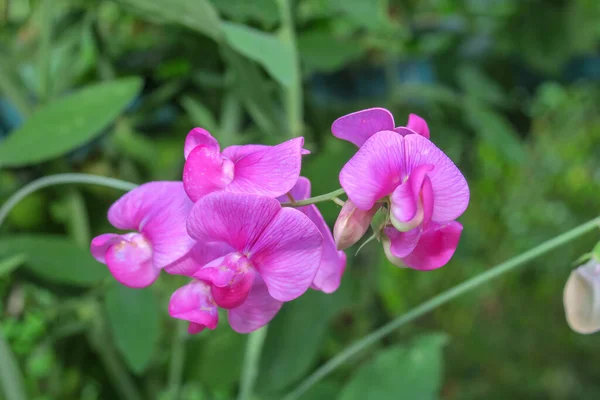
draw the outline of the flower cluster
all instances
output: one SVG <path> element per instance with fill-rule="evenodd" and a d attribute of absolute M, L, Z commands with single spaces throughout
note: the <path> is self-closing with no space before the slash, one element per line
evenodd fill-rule
<path fill-rule="evenodd" d="M 221 150 L 218 141 L 204 129 L 195 128 L 187 136 L 184 147 L 185 163 L 181 182 L 152 182 L 142 185 L 121 197 L 109 208 L 108 219 L 115 228 L 127 231 L 123 234 L 104 234 L 92 239 L 91 253 L 98 261 L 105 263 L 116 280 L 129 287 L 140 288 L 151 285 L 162 271 L 189 277 L 191 282 L 173 292 L 168 310 L 172 317 L 189 321 L 189 333 L 195 333 L 218 326 L 219 308 L 228 310 L 229 323 L 236 332 L 247 333 L 262 327 L 272 319 L 284 303 L 300 296 L 310 288 L 330 293 L 338 289 L 346 264 L 346 256 L 342 250 L 357 242 L 372 224 L 390 260 L 417 269 L 431 269 L 440 267 L 449 261 L 457 245 L 462 226 L 454 220 L 466 209 L 469 194 L 466 182 L 454 164 L 430 141 L 427 123 L 412 114 L 407 127 L 395 128 L 391 113 L 382 109 L 369 109 L 340 118 L 333 124 L 332 131 L 335 136 L 352 142 L 361 148 L 340 172 L 341 185 L 348 195 L 332 234 L 316 206 L 312 204 L 297 207 L 297 202 L 310 198 L 310 180 L 300 176 L 302 157 L 310 153 L 303 146 L 304 138 L 295 138 L 275 146 L 252 145 L 232 146 Z"/>

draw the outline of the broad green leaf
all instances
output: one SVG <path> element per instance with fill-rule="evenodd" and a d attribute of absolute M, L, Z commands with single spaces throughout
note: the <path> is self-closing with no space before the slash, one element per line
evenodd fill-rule
<path fill-rule="evenodd" d="M 198 101 L 190 97 L 186 96 L 181 99 L 181 104 L 194 124 L 207 130 L 213 134 L 213 135 L 217 135 L 218 126 L 214 116 L 211 111 Z"/>
<path fill-rule="evenodd" d="M 109 326 L 117 348 L 121 353 L 129 367 L 136 373 L 140 374 L 148 367 L 158 343 L 160 326 L 158 305 L 154 294 L 150 288 L 140 289 L 132 289 L 114 282 L 107 289 L 105 295 L 105 303 Z"/>
<path fill-rule="evenodd" d="M 0 385 L 2 389 L 3 398 L 7 400 L 26 400 L 27 398 L 23 382 L 23 378 L 14 355 L 5 339 L 0 325 Z"/>
<path fill-rule="evenodd" d="M 269 393 L 280 391 L 303 376 L 309 370 L 316 360 L 323 345 L 323 340 L 331 319 L 347 301 L 348 293 L 343 285 L 335 294 L 326 294 L 311 290 L 293 302 L 286 303 L 284 307 L 270 324 L 261 359 L 261 366 L 257 384 L 258 392 Z"/>
<path fill-rule="evenodd" d="M 18 255 L 11 256 L 5 259 L 0 259 L 0 277 L 7 275 L 18 267 L 23 264 L 26 259 L 25 255 L 20 254 L 16 254 Z"/>
<path fill-rule="evenodd" d="M 308 67 L 317 70 L 329 72 L 338 70 L 349 62 L 359 58 L 364 54 L 365 49 L 353 41 L 341 41 L 331 37 L 331 34 L 326 32 L 310 31 L 298 37 L 298 45 L 302 59 Z"/>
<path fill-rule="evenodd" d="M 21 127 L 0 144 L 0 167 L 10 166 L 14 167 L 28 165 L 45 161 L 61 155 L 87 142 L 96 136 L 112 122 L 134 98 L 141 88 L 141 80 L 137 78 L 125 78 L 117 80 L 91 85 L 39 108 L 31 116 Z"/>
<path fill-rule="evenodd" d="M 214 6 L 223 14 L 235 20 L 243 22 L 250 20 L 258 21 L 268 25 L 273 25 L 277 23 L 279 19 L 279 11 L 277 7 L 276 0 L 212 0 Z"/>
<path fill-rule="evenodd" d="M 159 21 L 163 22 L 179 24 L 204 34 L 218 41 L 221 36 L 220 18 L 217 12 L 209 0 L 169 0 L 166 2 L 163 0 L 118 0 L 120 3 L 131 7 L 131 9 L 143 16 Z"/>
<path fill-rule="evenodd" d="M 88 249 L 79 247 L 71 240 L 65 236 L 42 235 L 14 235 L 0 239 L 0 257 L 13 256 L 18 253 L 26 257 L 25 267 L 35 274 L 44 279 L 55 282 L 80 286 L 89 286 L 101 281 L 109 275 L 107 268 L 92 258 Z"/>
<path fill-rule="evenodd" d="M 425 400 L 438 398 L 442 382 L 443 357 L 442 348 L 447 341 L 447 336 L 440 334 L 423 335 L 408 345 L 400 345 L 384 349 L 378 352 L 373 359 L 360 367 L 339 395 L 339 400 L 354 400 L 373 399 L 382 400 L 413 399 Z"/>
<path fill-rule="evenodd" d="M 293 49 L 280 40 L 275 36 L 244 25 L 228 22 L 222 24 L 226 40 L 230 46 L 238 52 L 262 65 L 274 79 L 284 86 L 290 86 L 293 80 L 295 71 L 294 56 Z"/>

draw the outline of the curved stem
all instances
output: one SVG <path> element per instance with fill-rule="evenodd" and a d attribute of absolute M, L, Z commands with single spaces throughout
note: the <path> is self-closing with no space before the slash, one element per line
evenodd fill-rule
<path fill-rule="evenodd" d="M 43 188 L 55 185 L 80 183 L 100 185 L 126 191 L 130 191 L 139 185 L 118 179 L 81 173 L 67 173 L 63 174 L 57 174 L 37 179 L 24 186 L 9 198 L 0 208 L 0 228 L 10 212 L 23 198 L 36 191 Z"/>
<path fill-rule="evenodd" d="M 299 207 L 313 204 L 325 201 L 332 200 L 341 195 L 345 193 L 344 189 L 341 188 L 334 191 L 321 195 L 309 198 L 304 200 L 296 201 L 293 203 L 282 203 L 282 206 Z"/>
<path fill-rule="evenodd" d="M 267 326 L 264 327 L 250 334 L 247 341 L 241 379 L 240 388 L 237 399 L 240 400 L 250 400 L 252 397 L 254 386 L 259 370 L 260 357 L 267 331 Z"/>
<path fill-rule="evenodd" d="M 354 343 L 323 365 L 307 378 L 295 389 L 286 396 L 284 400 L 296 400 L 311 387 L 329 374 L 339 366 L 361 351 L 370 346 L 400 327 L 431 311 L 455 298 L 472 290 L 520 266 L 524 265 L 530 261 L 596 228 L 600 223 L 600 216 L 545 242 L 482 273 L 450 289 L 443 292 L 400 316 Z"/>

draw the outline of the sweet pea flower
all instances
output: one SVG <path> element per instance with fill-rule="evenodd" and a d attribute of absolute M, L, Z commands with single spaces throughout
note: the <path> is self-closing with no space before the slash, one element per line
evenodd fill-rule
<path fill-rule="evenodd" d="M 193 204 L 186 194 L 182 182 L 163 181 L 144 184 L 125 194 L 111 206 L 108 212 L 108 220 L 116 228 L 135 232 L 120 234 L 102 234 L 92 240 L 90 250 L 95 259 L 105 264 L 118 282 L 133 288 L 140 288 L 148 286 L 154 282 L 162 269 L 167 269 L 179 263 L 191 249 L 195 242 L 188 234 L 186 228 L 186 221 Z"/>
<path fill-rule="evenodd" d="M 600 331 L 600 261 L 593 256 L 587 263 L 572 271 L 565 286 L 563 298 L 565 311 L 566 319 L 571 329 L 579 333 L 586 334 L 594 333 Z"/>
<path fill-rule="evenodd" d="M 221 152 L 218 141 L 207 131 L 201 128 L 194 128 L 188 135 L 185 141 L 184 152 L 186 160 L 183 173 L 183 180 L 185 189 L 190 198 L 195 202 L 209 193 L 220 191 L 239 193 L 259 194 L 271 197 L 275 197 L 285 194 L 295 185 L 300 173 L 302 155 L 309 153 L 302 148 L 304 141 L 302 137 L 292 139 L 275 146 L 254 145 L 232 146 L 226 148 Z"/>
<path fill-rule="evenodd" d="M 389 254 L 403 261 L 405 265 L 415 269 L 426 270 L 438 268 L 446 264 L 454 253 L 462 228 L 460 224 L 452 221 L 459 217 L 466 209 L 469 201 L 469 190 L 466 180 L 458 169 L 447 156 L 430 141 L 423 136 L 416 134 L 400 135 L 395 131 L 384 130 L 376 133 L 366 140 L 362 146 L 340 172 L 340 182 L 350 199 L 359 210 L 368 211 L 378 204 L 389 204 L 390 219 L 394 229 L 390 227 L 384 229 Z"/>
<path fill-rule="evenodd" d="M 332 293 L 337 290 L 340 285 L 342 276 L 346 266 L 346 254 L 342 251 L 338 251 L 330 229 L 315 204 L 306 206 L 299 207 L 296 209 L 306 214 L 319 230 L 323 238 L 323 250 L 320 264 L 311 286 L 313 289 L 322 291 L 326 293 Z M 285 196 L 281 196 L 278 200 L 283 203 L 289 202 L 288 194 L 295 201 L 307 199 L 311 197 L 311 184 L 309 179 L 304 177 L 300 177 L 297 183 L 291 191 Z"/>
<path fill-rule="evenodd" d="M 417 134 L 429 139 L 430 135 L 428 126 L 424 119 L 415 114 L 409 114 L 408 122 L 406 127 L 395 127 L 393 115 L 387 110 L 383 108 L 372 108 L 348 114 L 339 118 L 332 124 L 332 132 L 335 137 L 348 141 L 360 147 L 372 136 L 376 133 L 382 131 L 394 131 L 403 136 L 411 134 Z"/>
<path fill-rule="evenodd" d="M 190 321 L 189 332 L 197 332 L 205 327 L 213 329 L 217 322 L 217 306 L 228 310 L 228 317 L 231 328 L 240 333 L 251 332 L 268 323 L 275 315 L 283 302 L 290 301 L 301 295 L 311 286 L 321 262 L 323 237 L 315 225 L 303 212 L 290 208 L 283 208 L 276 199 L 259 195 L 217 192 L 205 196 L 194 205 L 188 219 L 188 233 L 196 240 L 195 251 L 200 253 L 213 252 L 201 250 L 207 246 L 217 249 L 221 256 L 205 264 L 192 275 L 200 282 L 193 282 L 176 291 L 172 296 L 169 309 L 172 316 Z"/>

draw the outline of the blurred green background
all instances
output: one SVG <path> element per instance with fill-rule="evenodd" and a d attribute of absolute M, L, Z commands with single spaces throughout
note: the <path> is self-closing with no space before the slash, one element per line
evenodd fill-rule
<path fill-rule="evenodd" d="M 285 307 L 270 325 L 258 377 L 256 399 L 276 399 L 350 343 L 430 297 L 600 213 L 600 3 L 596 0 L 101 0 L 0 0 L 0 202 L 33 179 L 57 173 L 84 172 L 139 182 L 181 178 L 183 138 L 193 126 L 203 126 L 223 144 L 276 143 L 302 134 L 312 154 L 304 159 L 303 174 L 312 179 L 314 195 L 338 188 L 337 174 L 356 149 L 331 137 L 331 121 L 346 113 L 374 106 L 388 107 L 402 126 L 412 111 L 428 121 L 433 141 L 459 165 L 471 187 L 471 206 L 461 218 L 465 230 L 457 254 L 447 266 L 431 273 L 399 269 L 388 263 L 375 241 L 356 254 L 349 249 L 349 264 L 340 289 L 333 295 L 310 292 Z M 122 193 L 97 186 L 69 185 L 40 190 L 21 201 L 0 229 L 0 385 L 7 400 L 21 399 L 20 382 L 30 399 L 233 399 L 236 395 L 246 337 L 232 332 L 223 319 L 220 328 L 191 337 L 167 312 L 169 295 L 186 280 L 166 275 L 153 287 L 136 291 L 116 285 L 86 250 L 91 236 L 113 230 L 105 219 L 108 207 Z M 575 259 L 592 248 L 599 235 L 590 235 L 447 305 L 399 330 L 319 383 L 302 399 L 600 399 L 600 339 L 570 332 L 563 315 L 562 290 Z M 340 207 L 332 203 L 320 207 L 331 225 Z"/>

